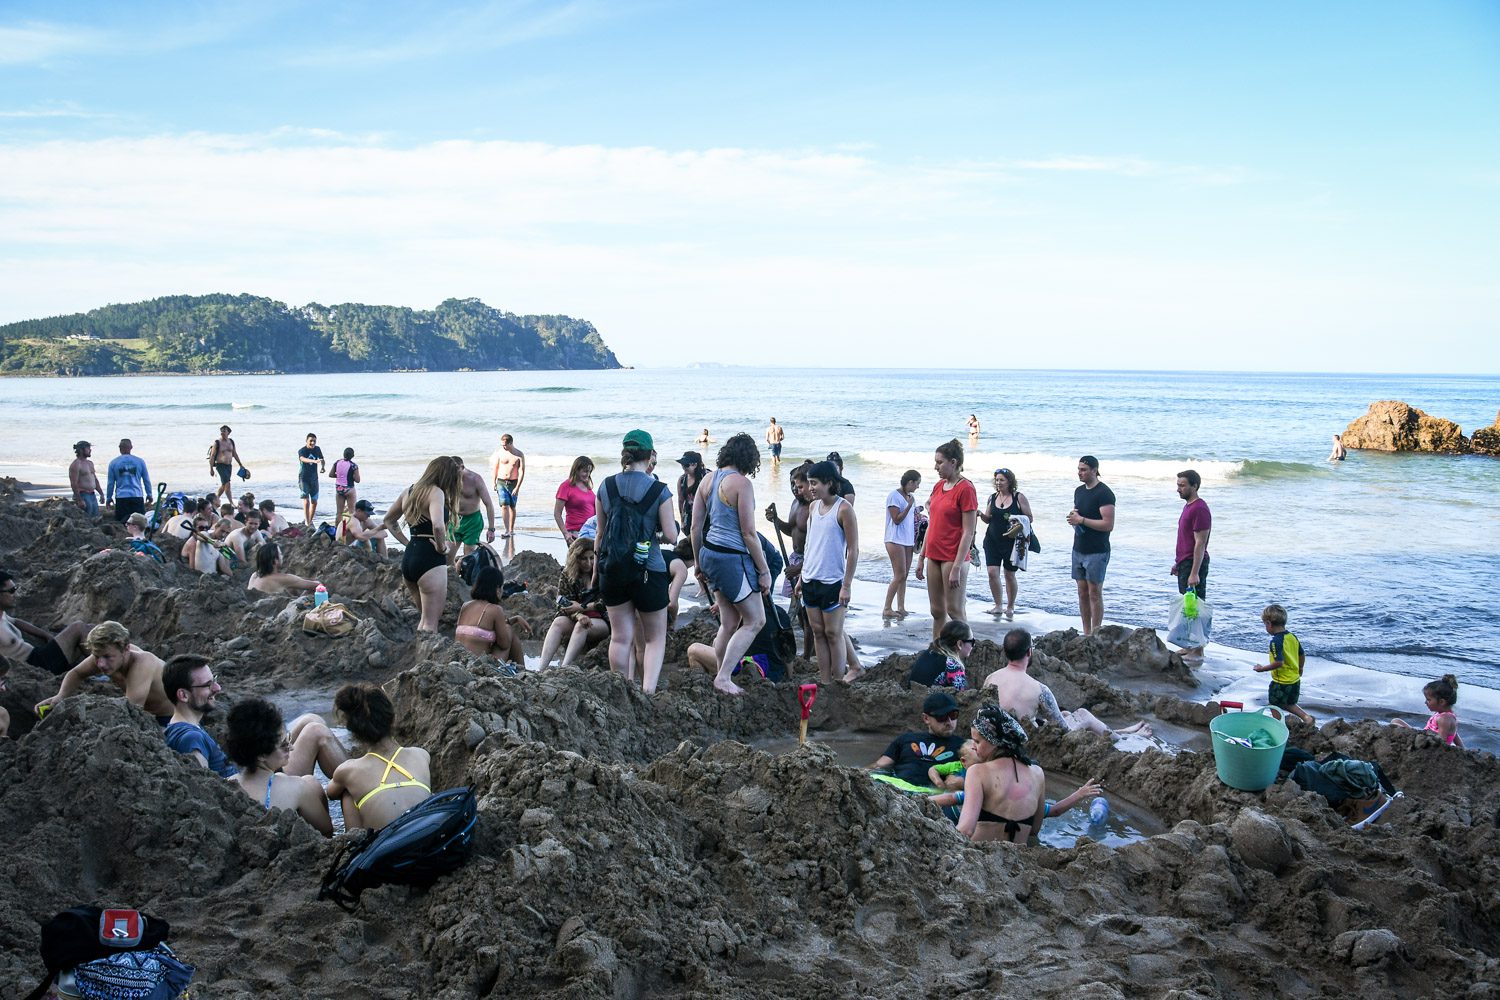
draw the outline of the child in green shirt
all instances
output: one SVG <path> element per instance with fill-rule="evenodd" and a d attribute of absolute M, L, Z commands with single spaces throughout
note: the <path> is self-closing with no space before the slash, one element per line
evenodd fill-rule
<path fill-rule="evenodd" d="M 1287 611 L 1278 604 L 1272 604 L 1263 611 L 1262 618 L 1266 631 L 1271 637 L 1269 645 L 1270 663 L 1255 665 L 1254 670 L 1258 672 L 1271 672 L 1268 699 L 1270 705 L 1291 713 L 1310 725 L 1316 725 L 1315 719 L 1299 707 L 1300 684 L 1305 660 L 1298 638 L 1286 629 Z"/>

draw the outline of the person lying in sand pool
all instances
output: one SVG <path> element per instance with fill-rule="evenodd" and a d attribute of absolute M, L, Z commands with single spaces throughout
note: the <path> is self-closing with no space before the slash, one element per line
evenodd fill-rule
<path fill-rule="evenodd" d="M 130 702 L 142 708 L 163 723 L 173 715 L 174 706 L 162 686 L 163 661 L 157 656 L 130 643 L 130 632 L 119 622 L 106 621 L 90 629 L 84 644 L 90 654 L 63 676 L 58 693 L 36 704 L 35 710 L 39 717 L 57 703 L 79 692 L 88 679 L 98 676 L 108 677 Z"/>
<path fill-rule="evenodd" d="M 389 530 L 372 520 L 375 509 L 370 500 L 360 499 L 354 504 L 352 510 L 345 519 L 339 522 L 338 533 L 338 540 L 350 545 L 367 547 L 383 558 L 386 554 Z"/>
<path fill-rule="evenodd" d="M 1036 837 L 1046 811 L 1045 792 L 1045 775 L 1042 769 L 1025 754 L 1026 734 L 1018 722 L 998 706 L 986 705 L 980 709 L 971 730 L 979 762 L 966 770 L 962 809 L 958 825 L 959 832 L 976 841 L 1002 840 L 1024 844 Z"/>
<path fill-rule="evenodd" d="M 184 560 L 197 571 L 206 575 L 231 575 L 231 562 L 222 545 L 235 522 L 228 518 L 222 518 L 215 522 L 212 515 L 200 511 L 199 516 L 195 519 L 193 533 L 183 546 L 182 553 Z"/>
<path fill-rule="evenodd" d="M 84 622 L 73 622 L 55 634 L 31 623 L 13 616 L 18 600 L 20 581 L 9 572 L 0 571 L 0 657 L 17 662 L 24 662 L 58 675 L 65 673 L 81 661 L 85 654 L 82 644 L 93 624 Z"/>
<path fill-rule="evenodd" d="M 472 598 L 460 608 L 455 629 L 455 639 L 471 652 L 493 656 L 521 667 L 525 665 L 521 634 L 530 635 L 530 627 L 520 615 L 507 617 L 501 602 L 501 592 L 504 582 L 503 571 L 493 566 L 485 566 L 478 574 L 472 592 Z"/>
<path fill-rule="evenodd" d="M 937 690 L 927 695 L 923 703 L 921 719 L 926 730 L 906 732 L 897 737 L 880 757 L 869 766 L 870 770 L 888 772 L 872 776 L 904 790 L 915 791 L 930 789 L 928 782 L 929 770 L 933 766 L 959 760 L 959 751 L 965 739 L 955 733 L 959 711 L 957 701 L 945 690 Z"/>
<path fill-rule="evenodd" d="M 333 826 L 326 797 L 318 780 L 310 775 L 296 775 L 287 771 L 294 747 L 293 740 L 284 728 L 282 714 L 274 704 L 263 699 L 251 698 L 237 703 L 228 713 L 225 749 L 230 760 L 240 768 L 234 780 L 241 791 L 268 810 L 274 808 L 296 811 L 306 822 L 325 836 L 332 836 Z"/>
<path fill-rule="evenodd" d="M 246 585 L 249 590 L 271 595 L 277 595 L 286 593 L 303 594 L 316 590 L 319 582 L 284 572 L 284 559 L 279 544 L 273 541 L 265 541 L 256 552 L 256 569 Z"/>
<path fill-rule="evenodd" d="M 1032 640 L 1029 631 L 1017 628 L 1006 633 L 1003 646 L 1008 662 L 1006 666 L 991 673 L 984 682 L 984 687 L 995 691 L 998 706 L 1018 718 L 1053 722 L 1070 731 L 1085 729 L 1116 739 L 1128 735 L 1150 736 L 1152 731 L 1144 721 L 1119 730 L 1113 730 L 1086 709 L 1063 711 L 1059 708 L 1055 697 L 1047 686 L 1029 676 L 1028 671 L 1032 650 Z"/>
<path fill-rule="evenodd" d="M 965 741 L 960 751 L 960 760 L 935 766 L 929 770 L 929 781 L 935 787 L 951 789 L 931 796 L 931 802 L 941 807 L 961 806 L 965 799 L 963 788 L 968 768 L 980 762 L 977 745 L 972 738 Z M 1046 802 L 1043 819 L 1061 816 L 1082 801 L 1091 799 L 1103 793 L 1103 787 L 1097 778 L 1091 778 L 1073 792 L 1061 799 Z"/>
<path fill-rule="evenodd" d="M 251 551 L 268 537 L 261 531 L 261 519 L 259 509 L 253 508 L 245 513 L 240 524 L 232 529 L 225 538 L 224 542 L 233 552 L 238 565 L 251 565 Z"/>
<path fill-rule="evenodd" d="M 391 735 L 395 720 L 394 708 L 388 696 L 376 685 L 364 683 L 347 685 L 335 695 L 335 708 L 339 718 L 366 751 L 366 756 L 349 760 L 337 767 L 324 791 L 328 799 L 342 799 L 346 829 L 367 828 L 379 830 L 431 795 L 429 754 L 421 748 L 399 746 Z"/>

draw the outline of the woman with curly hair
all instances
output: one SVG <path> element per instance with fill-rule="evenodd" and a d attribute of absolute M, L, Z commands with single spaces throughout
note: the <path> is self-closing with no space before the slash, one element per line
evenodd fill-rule
<path fill-rule="evenodd" d="M 420 610 L 419 631 L 436 632 L 446 600 L 448 578 L 447 561 L 448 543 L 445 531 L 450 511 L 458 510 L 461 469 L 451 456 L 442 456 L 432 459 L 420 478 L 397 497 L 384 517 L 384 526 L 405 548 L 400 571 L 412 600 Z M 411 538 L 401 530 L 400 522 L 405 519 Z"/>
<path fill-rule="evenodd" d="M 928 526 L 916 562 L 915 575 L 918 580 L 927 579 L 929 604 L 933 620 L 933 639 L 938 639 L 944 624 L 949 620 L 966 621 L 966 585 L 969 551 L 975 535 L 978 508 L 977 493 L 971 481 L 962 476 L 965 449 L 956 438 L 938 446 L 935 452 L 934 468 L 938 476 L 927 505 Z"/>
<path fill-rule="evenodd" d="M 323 788 L 314 776 L 282 773 L 290 763 L 294 745 L 292 737 L 284 728 L 282 713 L 273 703 L 259 698 L 249 698 L 236 704 L 228 713 L 226 738 L 223 749 L 241 771 L 233 781 L 246 795 L 262 803 L 264 808 L 294 810 L 310 825 L 325 836 L 333 836 L 333 826 Z"/>
<path fill-rule="evenodd" d="M 595 564 L 594 539 L 579 538 L 569 548 L 558 586 L 558 611 L 544 639 L 539 667 L 546 670 L 567 636 L 567 642 L 560 666 L 569 666 L 590 649 L 609 636 L 610 630 L 604 606 L 597 590 L 592 587 Z"/>
<path fill-rule="evenodd" d="M 1046 810 L 1044 771 L 1025 754 L 1027 737 L 1022 727 L 1013 717 L 995 705 L 985 705 L 980 710 L 970 730 L 978 762 L 966 770 L 958 831 L 976 841 L 1003 840 L 1024 845 L 1039 833 Z"/>
<path fill-rule="evenodd" d="M 760 468 L 760 453 L 751 435 L 741 432 L 728 439 L 718 452 L 715 472 L 701 483 L 695 496 L 692 520 L 692 538 L 697 578 L 704 594 L 713 593 L 721 622 L 713 646 L 720 667 L 712 685 L 723 694 L 740 695 L 743 690 L 731 680 L 732 673 L 764 624 L 765 612 L 760 595 L 770 593 L 771 579 L 754 522 L 755 496 L 750 480 Z"/>

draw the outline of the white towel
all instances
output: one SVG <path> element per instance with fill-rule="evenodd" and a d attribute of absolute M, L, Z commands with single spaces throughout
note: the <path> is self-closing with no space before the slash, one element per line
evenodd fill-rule
<path fill-rule="evenodd" d="M 1019 524 L 1021 529 L 1014 539 L 1011 561 L 1019 570 L 1024 571 L 1027 567 L 1027 559 L 1029 552 L 1029 540 L 1032 533 L 1031 519 L 1025 515 L 1014 514 L 1010 516 L 1011 524 Z"/>

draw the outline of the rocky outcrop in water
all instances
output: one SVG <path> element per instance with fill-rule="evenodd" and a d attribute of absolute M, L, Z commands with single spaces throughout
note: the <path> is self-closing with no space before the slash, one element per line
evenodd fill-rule
<path fill-rule="evenodd" d="M 1463 454 L 1471 452 L 1471 445 L 1457 424 L 1445 419 L 1434 417 L 1403 402 L 1390 400 L 1373 402 L 1367 413 L 1349 424 L 1341 437 L 1346 448 L 1396 452 L 1421 452 Z"/>
<path fill-rule="evenodd" d="M 1500 413 L 1497 413 L 1496 421 L 1490 425 L 1476 430 L 1471 437 L 1470 442 L 1473 453 L 1500 457 Z"/>

